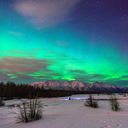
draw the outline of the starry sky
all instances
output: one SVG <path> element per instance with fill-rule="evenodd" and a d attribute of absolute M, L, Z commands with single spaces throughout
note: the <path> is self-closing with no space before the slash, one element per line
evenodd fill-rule
<path fill-rule="evenodd" d="M 6 82 L 7 81 L 13 81 L 19 83 L 31 83 L 36 81 L 51 80 L 73 80 L 86 82 L 91 83 L 96 81 L 103 82 L 110 84 L 119 85 L 128 87 L 128 0 L 0 0 L 0 81 Z"/>

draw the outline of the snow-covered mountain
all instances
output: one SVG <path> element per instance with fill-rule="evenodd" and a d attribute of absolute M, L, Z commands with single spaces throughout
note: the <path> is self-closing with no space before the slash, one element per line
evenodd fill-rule
<path fill-rule="evenodd" d="M 31 86 L 38 87 L 46 89 L 62 90 L 66 90 L 81 91 L 89 91 L 104 92 L 124 92 L 128 91 L 128 88 L 117 86 L 113 85 L 109 85 L 103 82 L 96 82 L 91 84 L 77 81 L 66 81 L 50 80 L 46 80 L 48 81 L 35 82 L 31 84 Z"/>
<path fill-rule="evenodd" d="M 110 85 L 103 82 L 97 82 L 90 84 L 89 88 L 93 91 L 104 92 L 127 92 L 128 90 L 128 88 L 122 87 L 120 86 Z"/>

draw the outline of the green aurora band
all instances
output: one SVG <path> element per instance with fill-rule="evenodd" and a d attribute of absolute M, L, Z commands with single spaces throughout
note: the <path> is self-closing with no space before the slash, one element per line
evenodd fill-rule
<path fill-rule="evenodd" d="M 4 21 L 0 23 L 0 61 L 0 81 L 6 81 L 10 80 L 12 81 L 26 83 L 31 83 L 35 81 L 48 80 L 71 80 L 82 81 L 91 83 L 96 81 L 105 82 L 111 84 L 116 84 L 118 85 L 127 86 L 128 76 L 128 57 L 122 51 L 118 42 L 118 40 L 111 36 L 109 37 L 104 34 L 100 34 L 103 36 L 92 36 L 96 33 L 87 31 L 83 32 L 77 28 L 74 28 L 71 22 L 62 24 L 45 27 L 34 25 L 27 20 L 25 16 L 23 16 L 10 6 L 10 1 L 1 3 L 0 9 L 4 12 L 0 12 L 0 21 Z"/>

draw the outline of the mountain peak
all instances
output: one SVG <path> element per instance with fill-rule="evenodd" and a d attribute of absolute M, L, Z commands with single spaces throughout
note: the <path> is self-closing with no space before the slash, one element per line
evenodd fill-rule
<path fill-rule="evenodd" d="M 79 81 L 67 81 L 51 80 L 46 80 L 48 81 L 45 81 L 35 82 L 30 85 L 32 86 L 38 87 L 46 89 L 61 90 L 65 90 L 80 91 L 86 91 L 90 90 L 98 92 L 113 92 L 111 91 L 115 92 L 128 90 L 127 88 L 123 88 L 118 86 L 112 85 L 107 84 L 103 82 L 96 82 L 89 84 L 91 83 L 86 83 Z"/>

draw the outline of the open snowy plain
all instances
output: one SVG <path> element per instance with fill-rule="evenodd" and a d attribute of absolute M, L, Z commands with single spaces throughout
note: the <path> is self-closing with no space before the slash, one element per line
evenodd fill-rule
<path fill-rule="evenodd" d="M 111 110 L 109 101 L 105 100 L 103 100 L 99 101 L 99 108 L 94 109 L 94 108 L 85 107 L 84 104 L 85 100 L 79 100 L 75 99 L 70 101 L 65 99 L 64 97 L 60 98 L 42 98 L 40 99 L 43 104 L 43 118 L 40 120 L 28 123 L 18 123 L 17 120 L 17 115 L 16 113 L 18 112 L 16 107 L 7 107 L 13 104 L 20 104 L 22 100 L 17 100 L 19 99 L 5 101 L 5 105 L 4 107 L 0 107 L 0 128 L 128 128 L 128 96 L 125 97 L 121 95 L 116 96 L 120 99 L 119 101 L 121 109 L 121 111 L 117 112 L 115 112 Z M 106 99 L 110 97 L 107 95 L 95 95 L 94 98 L 99 99 Z M 88 95 L 75 95 L 70 98 L 77 97 L 88 97 Z"/>

